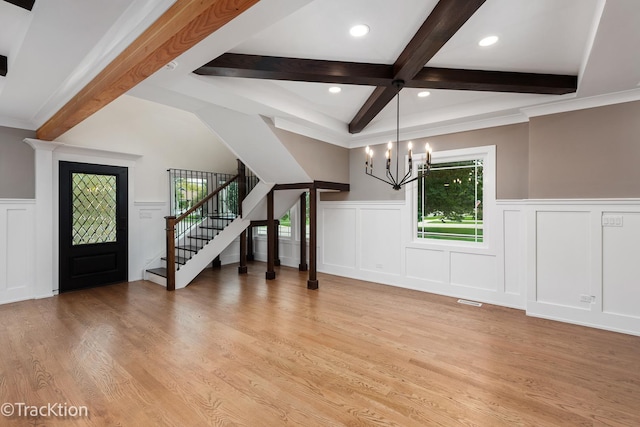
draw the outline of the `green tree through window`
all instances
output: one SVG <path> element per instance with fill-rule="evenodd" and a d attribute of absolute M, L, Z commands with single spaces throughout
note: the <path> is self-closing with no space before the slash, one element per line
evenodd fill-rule
<path fill-rule="evenodd" d="M 475 242 L 483 242 L 483 163 L 480 159 L 471 160 L 434 164 L 429 176 L 418 180 L 417 191 L 417 238 L 440 239 Z M 419 173 L 424 170 L 425 165 L 421 164 L 419 168 Z"/>

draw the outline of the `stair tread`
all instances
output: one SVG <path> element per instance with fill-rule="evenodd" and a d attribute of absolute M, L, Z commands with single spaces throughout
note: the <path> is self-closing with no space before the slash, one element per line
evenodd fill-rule
<path fill-rule="evenodd" d="M 199 226 L 200 229 L 220 230 L 222 230 L 226 227 L 220 226 Z"/>
<path fill-rule="evenodd" d="M 175 263 L 182 265 L 185 265 L 186 263 L 190 258 L 183 257 L 179 256 L 175 256 Z M 161 260 L 166 261 L 167 261 L 167 257 L 162 257 Z"/>
<path fill-rule="evenodd" d="M 166 268 L 163 267 L 159 268 L 147 269 L 146 271 L 153 274 L 166 278 L 167 276 L 167 272 Z"/>
<path fill-rule="evenodd" d="M 206 235 L 191 235 L 187 237 L 190 239 L 203 240 L 207 240 L 207 241 L 211 240 L 216 236 Z"/>
<path fill-rule="evenodd" d="M 176 249 L 179 250 L 183 250 L 191 252 L 197 252 L 201 250 L 202 248 L 201 246 L 193 245 L 182 245 L 180 246 L 176 246 Z"/>
<path fill-rule="evenodd" d="M 234 220 L 237 217 L 235 216 L 214 215 L 209 215 L 208 218 L 213 219 L 229 220 L 230 221 Z"/>

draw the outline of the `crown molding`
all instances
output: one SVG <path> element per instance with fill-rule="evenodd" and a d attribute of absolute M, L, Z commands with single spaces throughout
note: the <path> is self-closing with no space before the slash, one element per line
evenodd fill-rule
<path fill-rule="evenodd" d="M 522 108 L 519 110 L 529 118 L 534 117 L 561 113 L 605 106 L 636 101 L 640 100 L 640 88 L 625 91 L 582 98 L 577 98 L 555 102 L 537 106 Z"/>

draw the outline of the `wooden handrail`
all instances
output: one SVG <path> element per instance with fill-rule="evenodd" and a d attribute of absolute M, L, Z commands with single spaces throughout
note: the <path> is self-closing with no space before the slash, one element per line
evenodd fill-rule
<path fill-rule="evenodd" d="M 166 277 L 167 289 L 169 291 L 175 290 L 175 229 L 176 225 L 182 221 L 210 200 L 233 182 L 237 180 L 242 174 L 236 174 L 224 184 L 216 189 L 184 213 L 176 218 L 175 216 L 171 216 L 165 217 L 166 221 L 166 250 L 167 254 L 166 259 L 166 267 L 167 273 Z M 238 199 L 237 203 L 242 203 L 242 200 Z"/>
<path fill-rule="evenodd" d="M 184 213 L 176 218 L 175 223 L 179 223 L 215 196 L 222 190 L 228 186 L 233 182 L 239 178 L 240 174 L 236 174 L 223 185 L 217 188 L 213 192 L 208 195 L 195 205 L 189 209 Z M 237 203 L 242 203 L 239 199 Z"/>

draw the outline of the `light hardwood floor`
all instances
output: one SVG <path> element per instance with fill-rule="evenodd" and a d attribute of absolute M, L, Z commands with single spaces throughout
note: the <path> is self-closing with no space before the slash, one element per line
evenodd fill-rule
<path fill-rule="evenodd" d="M 306 274 L 281 266 L 276 281 L 264 280 L 265 264 L 249 264 L 249 275 L 238 276 L 234 265 L 204 272 L 188 288 L 171 293 L 150 282 L 133 282 L 66 294 L 57 297 L 0 306 L 0 403 L 24 403 L 37 406 L 55 403 L 88 407 L 89 418 L 0 417 L 0 425 L 95 426 L 198 426 L 202 425 L 299 426 L 471 426 L 578 426 L 585 425 L 640 426 L 640 337 L 626 335 L 527 317 L 521 311 L 486 305 L 480 308 L 457 304 L 455 299 L 321 274 L 319 291 L 306 290 Z"/>

